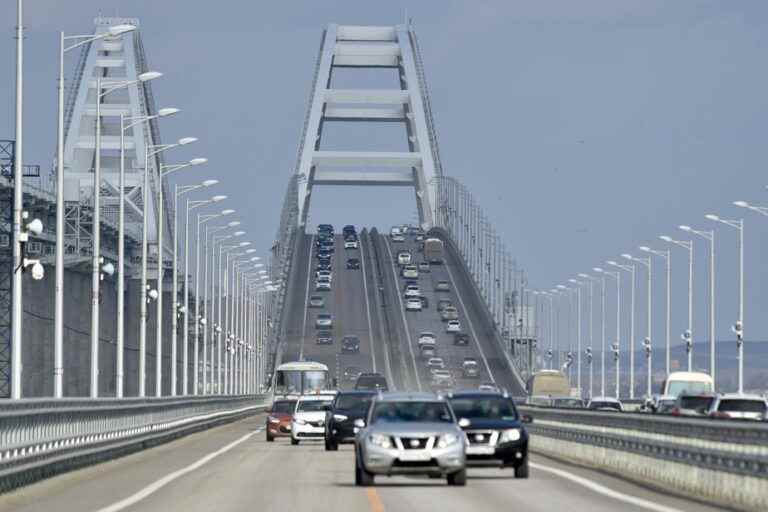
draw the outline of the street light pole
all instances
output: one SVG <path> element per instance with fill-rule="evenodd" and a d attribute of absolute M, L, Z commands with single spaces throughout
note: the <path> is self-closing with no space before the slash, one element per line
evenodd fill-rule
<path fill-rule="evenodd" d="M 581 343 L 582 339 L 581 332 L 582 313 L 581 298 L 581 287 L 584 283 L 575 279 L 569 279 L 570 282 L 576 285 L 577 297 L 577 345 L 576 349 L 577 357 L 577 387 L 579 391 L 579 396 L 582 396 L 581 373 Z"/>
<path fill-rule="evenodd" d="M 665 333 L 666 337 L 665 354 L 665 372 L 667 376 L 670 374 L 671 368 L 671 252 L 668 250 L 654 250 L 646 246 L 639 246 L 640 250 L 665 259 L 666 275 L 666 306 Z"/>
<path fill-rule="evenodd" d="M 706 218 L 729 226 L 738 230 L 739 271 L 739 283 L 738 316 L 737 320 L 732 329 L 737 338 L 738 366 L 738 393 L 743 394 L 743 340 L 744 318 L 744 219 L 738 219 L 734 220 L 722 219 L 716 215 L 708 214 Z"/>
<path fill-rule="evenodd" d="M 714 231 L 701 231 L 692 229 L 690 226 L 682 225 L 679 228 L 684 231 L 692 233 L 710 242 L 710 319 L 710 373 L 716 388 L 716 362 L 715 333 L 715 235 Z"/>
<path fill-rule="evenodd" d="M 686 241 L 676 240 L 666 235 L 658 237 L 663 241 L 685 248 L 688 252 L 688 326 L 686 330 L 681 336 L 686 345 L 687 359 L 687 372 L 693 371 L 692 351 L 693 345 L 692 328 L 693 330 L 693 241 Z"/>
<path fill-rule="evenodd" d="M 616 336 L 614 344 L 612 344 L 612 351 L 614 356 L 615 372 L 615 396 L 618 400 L 620 397 L 620 350 L 621 328 L 621 275 L 619 271 L 608 271 L 596 266 L 594 270 L 604 276 L 610 277 L 616 280 L 616 288 L 617 292 L 616 305 Z M 604 347 L 602 351 L 606 351 Z"/>
<path fill-rule="evenodd" d="M 630 375 L 629 392 L 630 400 L 634 400 L 634 383 L 635 379 L 634 370 L 634 357 L 635 335 L 635 302 L 636 280 L 636 265 L 626 265 L 620 264 L 614 261 L 607 261 L 608 264 L 626 271 L 630 272 L 631 276 L 630 314 L 630 349 L 629 357 Z"/>
<path fill-rule="evenodd" d="M 647 270 L 647 335 L 643 342 L 643 346 L 646 354 L 647 372 L 647 390 L 646 394 L 649 398 L 652 393 L 652 262 L 650 257 L 644 258 L 637 258 L 627 254 L 621 254 L 626 259 L 631 260 L 639 263 L 645 266 Z"/>

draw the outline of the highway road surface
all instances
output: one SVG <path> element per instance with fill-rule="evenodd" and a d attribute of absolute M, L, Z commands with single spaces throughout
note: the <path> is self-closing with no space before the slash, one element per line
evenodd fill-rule
<path fill-rule="evenodd" d="M 638 511 L 710 511 L 715 509 L 645 489 L 609 476 L 534 456 L 529 480 L 515 480 L 511 472 L 492 469 L 470 470 L 467 487 L 448 487 L 444 480 L 400 477 L 378 477 L 376 487 L 364 488 L 354 486 L 352 446 L 343 445 L 338 452 L 325 452 L 322 442 L 307 442 L 292 447 L 286 438 L 266 444 L 263 431 L 265 416 L 261 414 L 113 461 L 52 478 L 0 497 L 0 509 L 4 512 L 54 511 L 58 512 L 179 511 L 189 512 L 270 511 L 404 511 L 471 511 L 476 512 L 493 510 L 595 512 Z"/>

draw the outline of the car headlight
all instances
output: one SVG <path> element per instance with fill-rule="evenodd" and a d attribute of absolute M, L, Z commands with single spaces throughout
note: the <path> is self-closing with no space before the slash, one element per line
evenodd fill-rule
<path fill-rule="evenodd" d="M 273 417 L 269 417 L 268 419 L 269 423 L 276 423 L 274 424 L 280 423 L 280 419 Z"/>
<path fill-rule="evenodd" d="M 455 434 L 443 434 L 439 439 L 437 443 L 437 447 L 442 449 L 452 445 L 459 441 L 459 437 Z"/>
<path fill-rule="evenodd" d="M 306 423 L 306 421 L 301 419 L 296 418 L 293 420 L 296 424 L 301 425 L 305 425 Z"/>
<path fill-rule="evenodd" d="M 386 449 L 392 448 L 392 443 L 390 437 L 386 435 L 378 434 L 373 434 L 369 437 L 369 441 L 374 445 Z"/>
<path fill-rule="evenodd" d="M 504 430 L 501 435 L 499 442 L 503 443 L 516 441 L 521 438 L 521 434 L 520 429 L 512 429 Z"/>
<path fill-rule="evenodd" d="M 339 414 L 334 414 L 333 416 L 334 420 L 339 421 L 345 421 L 349 418 L 345 415 Z"/>

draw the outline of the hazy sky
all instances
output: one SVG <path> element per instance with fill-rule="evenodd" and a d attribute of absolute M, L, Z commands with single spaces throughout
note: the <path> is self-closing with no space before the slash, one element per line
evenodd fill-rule
<path fill-rule="evenodd" d="M 393 24 L 402 22 L 406 9 L 417 27 L 430 87 L 445 172 L 462 180 L 484 204 L 493 222 L 528 274 L 533 287 L 548 288 L 645 243 L 662 249 L 658 234 L 684 237 L 677 224 L 711 228 L 705 212 L 733 218 L 744 213 L 730 204 L 739 198 L 768 206 L 765 135 L 768 131 L 768 4 L 763 1 L 477 1 L 228 1 L 224 2 L 81 0 L 74 2 L 26 0 L 26 161 L 50 168 L 54 149 L 57 31 L 89 33 L 96 14 L 138 17 L 150 65 L 166 75 L 153 84 L 157 105 L 181 107 L 184 113 L 160 125 L 165 141 L 192 134 L 202 141 L 177 158 L 207 156 L 211 162 L 193 178 L 218 177 L 256 247 L 265 253 L 273 239 L 287 179 L 292 171 L 322 29 L 325 24 Z M 317 189 L 310 221 L 385 226 L 414 219 L 414 203 L 407 189 Z M 768 339 L 768 297 L 767 218 L 746 211 L 747 339 Z M 732 339 L 729 328 L 736 314 L 736 231 L 717 227 L 718 337 Z M 0 21 L 5 34 L 0 51 L 6 72 L 0 83 L 0 138 L 13 138 L 14 1 L 0 4 Z M 327 147 L 339 149 L 401 149 L 405 139 L 394 127 L 327 131 Z M 707 244 L 696 241 L 696 338 L 706 338 Z M 682 249 L 674 249 L 674 341 L 684 327 L 686 254 Z M 654 341 L 663 339 L 662 261 L 656 260 Z M 644 275 L 638 279 L 638 336 L 644 336 Z M 336 87 L 375 83 L 340 74 Z"/>

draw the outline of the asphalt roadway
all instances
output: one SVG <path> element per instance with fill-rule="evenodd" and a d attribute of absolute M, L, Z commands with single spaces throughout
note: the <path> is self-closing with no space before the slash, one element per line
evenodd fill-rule
<path fill-rule="evenodd" d="M 375 488 L 354 487 L 354 457 L 351 445 L 343 445 L 338 452 L 325 452 L 322 442 L 308 441 L 292 447 L 286 438 L 267 444 L 263 431 L 265 416 L 261 414 L 106 463 L 55 477 L 1 496 L 0 509 L 4 512 L 55 511 L 59 512 L 180 511 L 332 511 L 480 511 L 502 510 L 592 512 L 636 511 L 711 511 L 716 509 L 655 492 L 603 474 L 532 455 L 531 477 L 526 480 L 515 480 L 512 470 L 470 469 L 467 487 L 448 487 L 444 480 L 409 477 L 377 477 Z"/>

